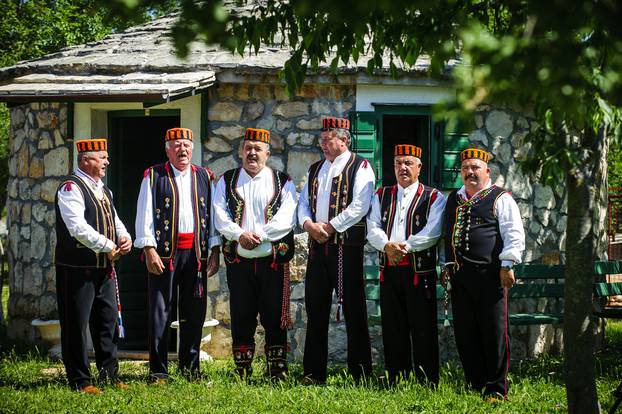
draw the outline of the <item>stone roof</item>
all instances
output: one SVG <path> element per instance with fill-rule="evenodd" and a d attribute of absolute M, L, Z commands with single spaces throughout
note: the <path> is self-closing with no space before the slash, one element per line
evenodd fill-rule
<path fill-rule="evenodd" d="M 263 45 L 258 53 L 249 53 L 243 57 L 233 53 L 217 45 L 207 45 L 197 41 L 189 45 L 189 55 L 183 60 L 177 57 L 169 31 L 180 15 L 172 14 L 142 25 L 130 28 L 120 33 L 109 35 L 98 41 L 66 48 L 56 53 L 50 54 L 37 59 L 21 62 L 13 66 L 0 69 L 0 82 L 31 74 L 84 75 L 120 75 L 139 72 L 164 73 L 172 73 L 202 71 L 213 71 L 217 74 L 225 70 L 233 70 L 238 74 L 273 74 L 281 68 L 291 54 L 286 47 L 279 45 Z M 339 73 L 355 73 L 364 72 L 369 57 L 363 55 L 356 64 L 351 63 L 339 67 Z M 429 67 L 429 58 L 421 56 L 410 73 L 414 75 L 423 75 Z M 320 72 L 328 73 L 329 65 L 325 63 L 321 65 Z M 239 8 L 234 11 L 238 13 L 245 11 Z M 385 63 L 388 70 L 388 55 Z"/>

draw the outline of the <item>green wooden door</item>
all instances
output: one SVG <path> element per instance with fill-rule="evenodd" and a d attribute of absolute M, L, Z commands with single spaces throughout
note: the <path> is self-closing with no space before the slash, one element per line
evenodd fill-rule
<path fill-rule="evenodd" d="M 441 189 L 446 190 L 460 188 L 462 184 L 460 173 L 460 152 L 468 147 L 469 143 L 469 128 L 465 123 L 461 123 L 456 120 L 451 120 L 444 122 L 439 122 L 437 129 L 439 135 L 441 139 L 441 169 L 442 173 L 441 180 Z"/>
<path fill-rule="evenodd" d="M 376 112 L 350 112 L 352 144 L 351 145 L 351 151 L 367 159 L 373 167 L 376 178 L 376 186 L 380 186 L 382 177 L 382 160 L 380 143 L 377 138 L 378 122 L 378 118 Z"/>

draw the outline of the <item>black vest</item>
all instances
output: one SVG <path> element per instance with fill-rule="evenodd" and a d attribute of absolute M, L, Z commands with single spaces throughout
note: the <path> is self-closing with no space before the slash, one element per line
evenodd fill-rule
<path fill-rule="evenodd" d="M 415 235 L 423 229 L 427 223 L 431 206 L 438 194 L 438 190 L 420 183 L 416 194 L 408 209 L 406 216 L 407 221 L 406 226 L 406 239 L 411 235 Z M 396 185 L 380 188 L 377 192 L 380 200 L 381 208 L 381 224 L 385 233 L 390 238 L 396 214 L 397 197 L 398 187 Z M 417 252 L 410 253 L 413 270 L 417 273 L 431 272 L 436 270 L 436 261 L 437 257 L 436 246 Z M 387 262 L 386 252 L 379 252 L 380 266 L 382 270 Z"/>
<path fill-rule="evenodd" d="M 332 179 L 331 191 L 330 195 L 328 221 L 339 215 L 352 202 L 353 194 L 353 189 L 357 171 L 362 163 L 369 163 L 366 159 L 352 153 L 340 175 Z M 334 236 L 327 242 L 333 244 L 340 244 L 356 246 L 364 246 L 366 238 L 366 219 L 364 216 L 360 221 L 352 226 L 342 233 L 336 232 Z M 325 160 L 320 160 L 310 166 L 308 173 L 308 198 L 314 223 L 316 219 L 317 206 L 318 178 L 319 172 Z"/>
<path fill-rule="evenodd" d="M 496 200 L 507 191 L 494 185 L 466 201 L 459 196 L 456 189 L 450 194 L 446 205 L 444 221 L 445 225 L 445 241 L 446 261 L 461 265 L 465 262 L 477 264 L 486 264 L 499 263 L 499 255 L 503 248 L 503 244 L 495 211 Z"/>
<path fill-rule="evenodd" d="M 236 190 L 238 179 L 242 168 L 238 168 L 226 171 L 223 175 L 225 186 L 225 195 L 229 213 L 235 223 L 241 226 L 244 212 L 245 202 L 239 195 Z M 265 216 L 265 222 L 268 223 L 277 212 L 281 205 L 281 197 L 284 186 L 291 179 L 287 174 L 272 169 L 274 193 L 266 207 Z M 272 251 L 273 263 L 287 263 L 294 257 L 294 234 L 293 230 L 279 240 L 272 242 Z M 234 263 L 239 261 L 240 259 L 237 253 L 237 241 L 233 240 L 224 240 L 223 254 L 227 263 Z"/>
<path fill-rule="evenodd" d="M 148 168 L 145 172 L 145 177 L 149 175 L 152 192 L 153 222 L 156 241 L 156 250 L 161 258 L 170 260 L 174 257 L 178 235 L 178 224 L 179 194 L 171 164 L 167 162 Z M 191 165 L 191 194 L 194 218 L 194 246 L 197 258 L 204 260 L 208 257 L 209 243 L 210 209 L 211 203 L 211 184 L 215 177 L 213 173 L 207 168 Z"/>
<path fill-rule="evenodd" d="M 58 204 L 58 191 L 65 191 L 65 186 L 77 186 L 83 195 L 85 207 L 84 216 L 87 223 L 102 235 L 116 243 L 115 213 L 112 204 L 112 195 L 107 187 L 103 187 L 103 197 L 101 201 L 83 180 L 76 175 L 70 175 L 58 188 L 55 204 L 56 214 L 56 232 L 57 242 L 55 252 L 55 264 L 65 266 L 85 268 L 109 268 L 109 261 L 106 253 L 97 253 L 87 247 L 71 236 L 62 218 Z"/>

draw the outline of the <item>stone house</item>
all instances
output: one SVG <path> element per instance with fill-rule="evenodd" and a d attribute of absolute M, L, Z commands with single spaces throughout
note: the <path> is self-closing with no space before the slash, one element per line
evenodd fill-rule
<path fill-rule="evenodd" d="M 322 115 L 350 116 L 353 122 L 353 149 L 372 160 L 380 186 L 394 183 L 391 157 L 394 143 L 412 142 L 424 148 L 422 181 L 446 191 L 460 183 L 456 160 L 459 150 L 474 141 L 484 145 L 497 156 L 491 165 L 494 181 L 512 191 L 520 208 L 528 238 L 524 261 L 537 261 L 548 255 L 558 257 L 563 249 L 566 218 L 565 189 L 545 187 L 532 182 L 522 174 L 516 162 L 530 147 L 524 139 L 532 124 L 528 117 L 514 110 L 480 106 L 472 126 L 460 132 L 432 118 L 432 105 L 453 95 L 449 81 L 434 81 L 425 76 L 428 62 L 421 57 L 414 69 L 396 80 L 388 76 L 388 70 L 371 77 L 365 73 L 366 59 L 340 67 L 337 74 L 330 74 L 327 65 L 308 77 L 304 88 L 290 99 L 276 74 L 289 54 L 279 46 L 263 46 L 259 53 L 241 57 L 214 46 L 193 43 L 187 60 L 177 59 L 167 33 L 176 17 L 172 15 L 107 37 L 97 42 L 68 48 L 56 53 L 0 70 L 0 100 L 11 107 L 9 177 L 7 206 L 9 237 L 8 250 L 10 270 L 9 331 L 12 336 L 38 339 L 29 322 L 34 318 L 56 318 L 55 275 L 53 256 L 55 242 L 54 194 L 63 176 L 71 172 L 76 164 L 74 138 L 108 136 L 111 162 L 106 179 L 114 194 L 117 211 L 133 235 L 138 189 L 145 167 L 164 160 L 163 135 L 167 128 L 179 126 L 191 128 L 195 133 L 194 163 L 210 166 L 217 174 L 239 165 L 237 150 L 247 126 L 271 130 L 272 154 L 268 165 L 289 172 L 300 190 L 308 166 L 321 157 L 317 143 Z M 121 261 L 118 270 L 127 336 L 120 347 L 133 350 L 146 350 L 147 295 L 144 267 L 136 250 Z M 293 359 L 301 360 L 305 334 L 304 277 L 306 262 L 306 234 L 297 234 L 297 254 L 292 265 L 291 309 L 295 324 L 290 336 Z M 228 297 L 224 268 L 209 281 L 208 315 L 221 321 L 210 345 L 212 355 L 225 356 L 230 352 Z M 528 356 L 560 346 L 560 327 L 513 328 L 514 357 Z M 345 330 L 343 323 L 331 322 L 331 360 L 344 360 Z M 442 358 L 449 358 L 454 347 L 450 329 L 440 327 Z M 372 325 L 371 332 L 375 356 L 382 357 L 380 326 Z M 365 262 L 372 265 L 377 258 L 370 248 Z M 530 302 L 523 305 L 528 308 L 544 305 Z"/>

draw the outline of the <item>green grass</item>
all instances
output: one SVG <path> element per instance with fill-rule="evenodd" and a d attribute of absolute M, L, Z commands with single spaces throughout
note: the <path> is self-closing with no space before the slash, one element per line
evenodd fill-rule
<path fill-rule="evenodd" d="M 89 413 L 167 413 L 172 412 L 195 413 L 287 413 L 291 412 L 314 413 L 396 413 L 401 412 L 424 413 L 566 413 L 566 398 L 563 383 L 562 365 L 560 357 L 546 357 L 514 364 L 510 374 L 511 387 L 508 402 L 492 406 L 482 401 L 479 395 L 465 390 L 462 371 L 448 364 L 442 368 L 440 385 L 436 391 L 407 380 L 392 389 L 384 389 L 375 381 L 359 386 L 343 374 L 343 367 L 334 367 L 325 387 L 307 387 L 300 385 L 301 367 L 295 364 L 291 370 L 291 380 L 273 385 L 263 378 L 263 361 L 256 361 L 252 384 L 241 383 L 232 373 L 232 361 L 222 360 L 203 365 L 204 379 L 195 383 L 186 381 L 173 370 L 172 380 L 167 386 L 150 386 L 145 383 L 148 369 L 146 363 L 121 362 L 121 379 L 131 385 L 129 391 L 121 391 L 104 385 L 104 394 L 100 396 L 83 395 L 69 390 L 62 374 L 62 365 L 42 357 L 36 351 L 8 351 L 6 345 L 0 356 L 0 413 L 62 413 L 66 412 Z M 622 322 L 609 323 L 607 334 L 608 345 L 596 357 L 598 392 L 603 408 L 608 409 L 613 402 L 611 394 L 622 378 Z"/>

